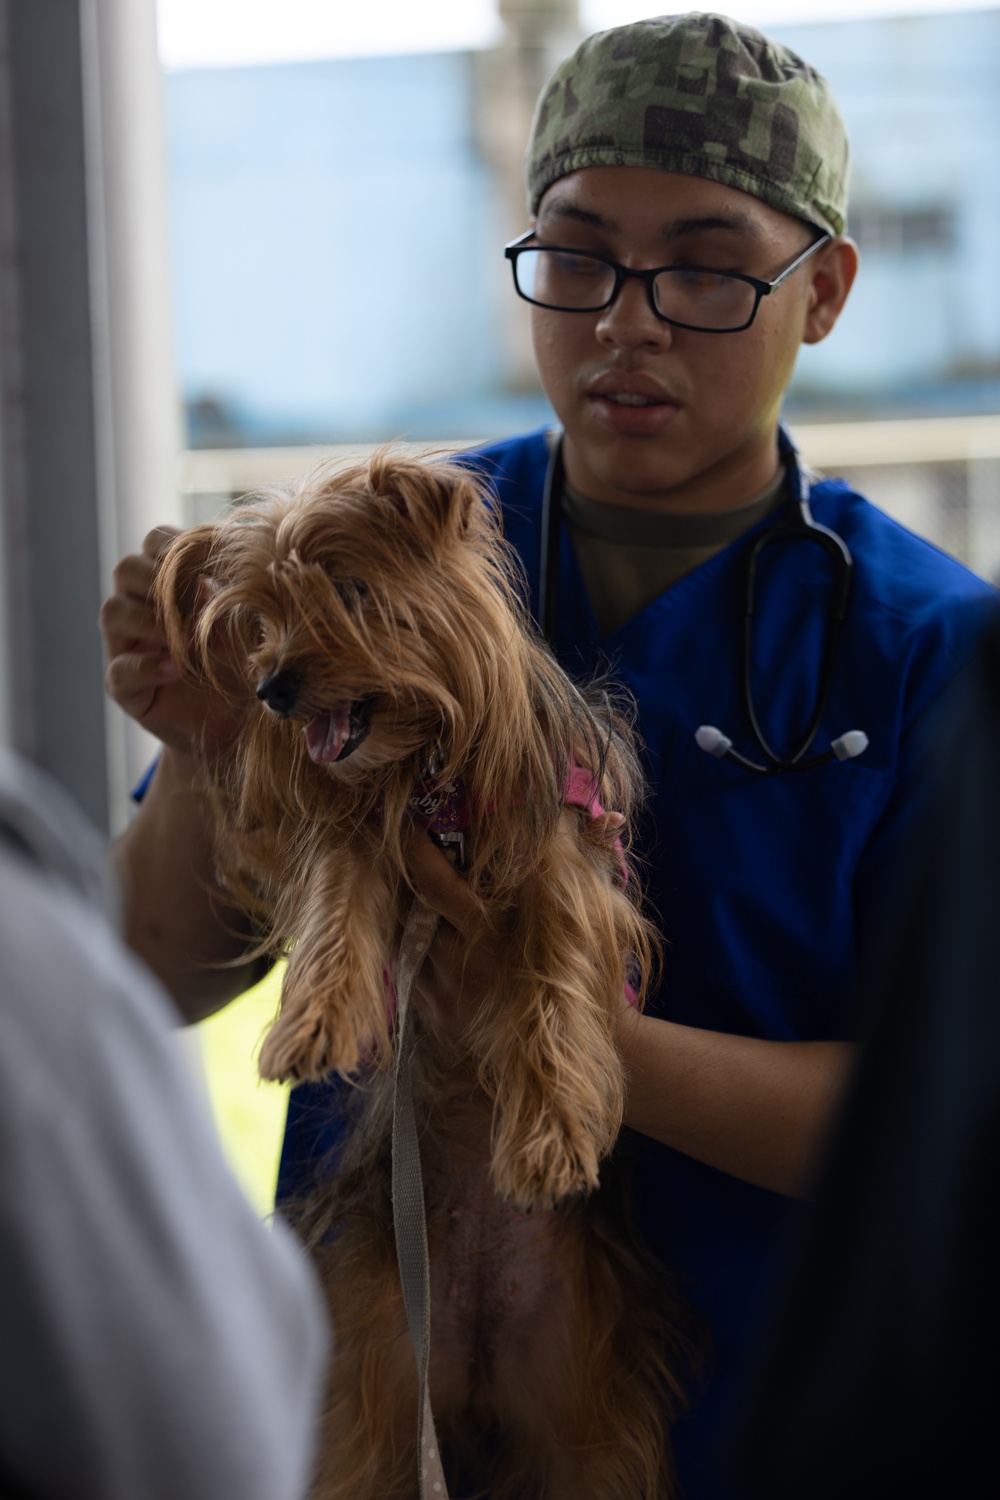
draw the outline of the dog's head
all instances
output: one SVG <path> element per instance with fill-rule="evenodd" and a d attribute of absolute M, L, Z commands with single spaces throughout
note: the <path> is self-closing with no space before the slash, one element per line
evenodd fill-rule
<path fill-rule="evenodd" d="M 271 495 L 179 537 L 164 559 L 158 579 L 158 597 L 173 654 L 223 688 L 218 668 L 220 641 L 226 638 L 242 665 L 246 696 L 254 695 L 266 713 L 299 735 L 309 759 L 339 780 L 356 781 L 376 767 L 434 754 L 445 769 L 463 765 L 504 702 L 514 703 L 518 653 L 527 637 L 511 564 L 479 479 L 457 463 L 417 462 L 382 452 L 366 466 L 339 472 L 320 470 L 287 495 Z"/>

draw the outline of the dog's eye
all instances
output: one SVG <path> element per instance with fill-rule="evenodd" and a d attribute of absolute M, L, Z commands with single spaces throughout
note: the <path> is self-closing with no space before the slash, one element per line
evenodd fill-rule
<path fill-rule="evenodd" d="M 343 605 L 349 610 L 358 609 L 367 592 L 367 587 L 363 581 L 356 579 L 333 579 L 332 583 Z"/>

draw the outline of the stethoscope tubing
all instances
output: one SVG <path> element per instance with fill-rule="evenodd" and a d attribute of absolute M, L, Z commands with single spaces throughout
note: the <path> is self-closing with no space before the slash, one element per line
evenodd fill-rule
<path fill-rule="evenodd" d="M 833 680 L 838 646 L 849 608 L 853 581 L 853 557 L 840 534 L 814 520 L 810 507 L 810 490 L 795 443 L 782 423 L 778 430 L 779 453 L 786 470 L 786 500 L 775 523 L 756 536 L 748 549 L 745 568 L 745 602 L 742 638 L 742 701 L 750 732 L 763 764 L 736 750 L 730 739 L 712 726 L 702 726 L 696 733 L 699 745 L 717 758 L 728 758 L 757 775 L 771 775 L 810 769 L 833 759 L 853 759 L 867 747 L 867 736 L 861 731 L 850 731 L 833 742 L 829 750 L 813 757 L 809 755 L 827 708 Z M 769 746 L 757 713 L 752 694 L 753 630 L 757 599 L 757 567 L 761 555 L 768 546 L 794 540 L 820 546 L 833 564 L 833 581 L 815 703 L 797 751 L 782 757 Z M 538 616 L 544 635 L 554 651 L 556 638 L 561 522 L 561 497 L 564 481 L 561 434 L 552 443 L 543 487 L 538 588 Z"/>
<path fill-rule="evenodd" d="M 561 528 L 561 497 L 565 478 L 562 454 L 562 433 L 552 436 L 543 489 L 538 587 L 538 617 L 544 636 L 554 652 L 556 637 L 559 560 L 559 544 Z"/>

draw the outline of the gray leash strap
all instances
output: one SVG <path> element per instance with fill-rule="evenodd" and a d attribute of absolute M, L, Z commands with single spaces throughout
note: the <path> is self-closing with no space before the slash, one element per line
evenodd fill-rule
<path fill-rule="evenodd" d="M 447 1492 L 431 1408 L 428 1381 L 430 1346 L 430 1301 L 429 1264 L 421 1165 L 413 1102 L 413 1033 L 410 1000 L 414 982 L 434 940 L 439 918 L 418 896 L 414 898 L 403 932 L 396 975 L 397 1043 L 395 1055 L 392 1148 L 392 1192 L 395 1239 L 403 1296 L 418 1372 L 418 1410 L 417 1427 L 420 1500 L 447 1500 Z"/>

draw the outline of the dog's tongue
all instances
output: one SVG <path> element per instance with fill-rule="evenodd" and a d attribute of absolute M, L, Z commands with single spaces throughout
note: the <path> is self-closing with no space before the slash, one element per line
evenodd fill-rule
<path fill-rule="evenodd" d="M 305 731 L 308 753 L 315 763 L 330 763 L 338 758 L 350 733 L 350 703 L 335 706 L 330 712 L 316 715 L 308 724 Z"/>

